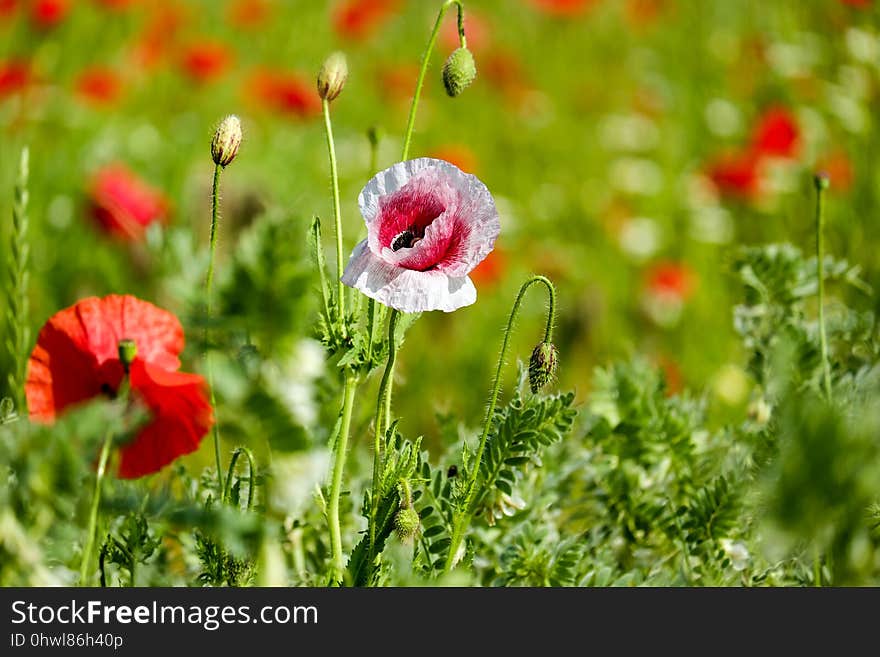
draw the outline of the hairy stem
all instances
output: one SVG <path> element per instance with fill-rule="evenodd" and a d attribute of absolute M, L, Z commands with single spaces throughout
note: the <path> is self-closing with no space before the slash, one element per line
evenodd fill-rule
<path fill-rule="evenodd" d="M 321 297 L 324 315 L 327 323 L 327 327 L 331 335 L 335 337 L 335 329 L 333 319 L 331 316 L 329 297 L 330 299 L 329 286 L 327 281 L 326 266 L 322 246 L 320 217 L 314 216 L 311 226 L 310 231 L 315 266 L 318 272 Z"/>
<path fill-rule="evenodd" d="M 210 234 L 210 252 L 208 268 L 206 278 L 206 306 L 207 324 L 205 328 L 205 355 L 210 395 L 210 402 L 214 413 L 213 438 L 218 485 L 218 493 L 222 495 L 224 488 L 220 450 L 220 443 L 219 420 L 216 401 L 213 368 L 209 345 L 210 329 L 210 323 L 213 311 L 213 295 L 212 291 L 216 252 L 217 234 L 219 217 L 220 181 L 223 166 L 216 164 L 214 172 L 212 191 L 212 220 Z"/>
<path fill-rule="evenodd" d="M 490 431 L 501 387 L 501 376 L 513 327 L 526 291 L 533 285 L 539 283 L 546 286 L 550 300 L 544 338 L 544 342 L 549 343 L 552 339 L 552 333 L 555 322 L 555 289 L 550 280 L 543 276 L 534 276 L 525 282 L 520 288 L 510 313 L 504 335 L 500 354 L 496 369 L 492 391 L 477 452 L 469 469 L 468 479 L 465 485 L 465 502 L 457 511 L 444 571 L 448 572 L 455 564 L 456 556 L 470 522 L 476 487 L 482 458 Z"/>
<path fill-rule="evenodd" d="M 818 174 L 814 180 L 817 193 L 816 202 L 816 244 L 818 291 L 818 316 L 820 343 L 823 374 L 823 384 L 826 397 L 830 402 L 832 397 L 831 376 L 828 355 L 828 349 L 824 313 L 824 234 L 825 212 L 825 191 L 828 186 L 828 178 Z"/>
<path fill-rule="evenodd" d="M 27 241 L 28 221 L 28 200 L 29 150 L 25 147 L 21 151 L 18 180 L 15 185 L 12 217 L 13 221 L 13 228 L 9 246 L 7 290 L 7 326 L 9 333 L 6 344 L 10 356 L 11 368 L 7 378 L 9 389 L 15 403 L 16 413 L 20 416 L 25 415 L 25 402 L 24 387 L 30 337 L 28 322 L 28 264 L 29 246 Z"/>
<path fill-rule="evenodd" d="M 340 335 L 344 340 L 347 336 L 347 328 L 345 324 L 345 303 L 344 286 L 342 282 L 343 268 L 343 240 L 337 163 L 335 145 L 330 117 L 329 100 L 323 99 L 322 104 L 329 157 L 335 229 L 337 268 L 337 315 L 336 319 L 340 330 Z"/>
<path fill-rule="evenodd" d="M 403 161 L 407 160 L 413 132 L 417 110 L 428 66 L 443 18 L 451 5 L 457 5 L 458 13 L 458 27 L 460 42 L 462 47 L 466 46 L 466 40 L 463 27 L 463 3 L 459 0 L 446 0 L 440 8 L 434 27 L 422 57 L 420 69 L 410 110 L 405 134 L 402 157 Z"/>
<path fill-rule="evenodd" d="M 384 435 L 390 425 L 390 412 L 388 408 L 394 367 L 396 360 L 396 349 L 395 330 L 401 313 L 395 309 L 390 312 L 388 330 L 388 339 L 389 351 L 385 369 L 380 384 L 377 399 L 377 405 L 374 423 L 374 444 L 372 486 L 372 503 L 369 521 L 370 551 L 370 563 L 376 556 L 374 550 L 378 518 L 378 509 L 380 498 L 380 479 L 383 467 L 383 453 Z"/>
<path fill-rule="evenodd" d="M 344 383 L 343 405 L 341 411 L 338 436 L 335 441 L 335 455 L 330 494 L 327 510 L 330 532 L 333 574 L 332 584 L 336 584 L 342 582 L 345 570 L 345 564 L 343 556 L 339 514 L 339 500 L 341 492 L 343 474 L 347 453 L 347 446 L 350 429 L 353 403 L 358 380 L 355 375 L 347 372 Z"/>

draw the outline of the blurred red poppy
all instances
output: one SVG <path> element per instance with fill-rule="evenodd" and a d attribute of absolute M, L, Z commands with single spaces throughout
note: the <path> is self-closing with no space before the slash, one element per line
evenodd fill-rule
<path fill-rule="evenodd" d="M 690 298 L 695 288 L 696 278 L 695 274 L 686 264 L 670 261 L 656 263 L 646 272 L 645 281 L 646 291 L 653 296 L 682 302 Z"/>
<path fill-rule="evenodd" d="M 34 0 L 31 5 L 30 16 L 33 23 L 42 28 L 50 28 L 55 26 L 59 23 L 67 16 L 69 9 L 69 0 Z"/>
<path fill-rule="evenodd" d="M 766 110 L 759 118 L 752 135 L 752 146 L 757 153 L 761 155 L 784 158 L 793 158 L 797 156 L 800 145 L 800 131 L 797 123 L 791 112 L 784 107 L 776 106 Z"/>
<path fill-rule="evenodd" d="M 496 50 L 485 55 L 480 63 L 480 75 L 494 88 L 505 96 L 509 103 L 520 103 L 528 93 L 530 86 L 527 75 L 517 55 L 513 52 Z"/>
<path fill-rule="evenodd" d="M 227 15 L 229 22 L 236 27 L 251 28 L 255 28 L 261 26 L 271 17 L 272 5 L 268 0 L 235 0 L 228 5 Z"/>
<path fill-rule="evenodd" d="M 855 182 L 855 173 L 851 160 L 843 150 L 836 150 L 827 155 L 818 162 L 816 169 L 826 174 L 830 180 L 830 189 L 836 192 L 845 193 L 849 191 Z"/>
<path fill-rule="evenodd" d="M 112 105 L 120 99 L 123 89 L 122 78 L 111 69 L 102 67 L 92 67 L 81 72 L 75 82 L 76 93 L 84 100 L 94 105 L 103 106 Z"/>
<path fill-rule="evenodd" d="M 0 62 L 0 98 L 14 94 L 26 88 L 32 81 L 32 77 L 30 65 L 26 62 L 18 60 L 11 60 L 13 61 Z"/>
<path fill-rule="evenodd" d="M 842 4 L 850 6 L 857 8 L 867 8 L 871 6 L 873 0 L 839 0 Z"/>
<path fill-rule="evenodd" d="M 384 66 L 378 72 L 378 80 L 379 92 L 385 101 L 408 106 L 412 97 L 419 72 L 419 66 L 412 64 Z"/>
<path fill-rule="evenodd" d="M 282 114 L 298 118 L 306 118 L 321 114 L 321 102 L 315 89 L 314 83 L 308 81 L 303 77 L 292 73 L 263 70 L 254 73 L 250 79 L 247 86 L 249 93 L 267 108 Z"/>
<path fill-rule="evenodd" d="M 475 285 L 479 289 L 484 289 L 496 285 L 503 279 L 508 267 L 508 258 L 505 252 L 497 247 L 471 272 L 470 276 Z"/>
<path fill-rule="evenodd" d="M 625 15 L 628 23 L 632 26 L 637 28 L 649 26 L 655 23 L 669 7 L 671 3 L 670 0 L 627 0 L 625 8 Z"/>
<path fill-rule="evenodd" d="M 342 37 L 354 40 L 362 40 L 374 34 L 384 25 L 399 6 L 401 0 L 346 0 L 334 8 L 332 20 L 335 31 Z"/>
<path fill-rule="evenodd" d="M 134 48 L 134 59 L 138 68 L 153 68 L 172 53 L 178 33 L 186 21 L 186 13 L 182 7 L 166 3 L 160 0 L 154 0 L 155 4 L 150 5 L 150 15 L 145 23 L 145 27 L 136 41 Z"/>
<path fill-rule="evenodd" d="M 531 4 L 538 9 L 547 14 L 564 17 L 571 16 L 575 16 L 583 13 L 598 2 L 598 0 L 530 0 Z"/>
<path fill-rule="evenodd" d="M 213 424 L 213 412 L 207 399 L 205 382 L 201 376 L 179 372 L 180 362 L 178 357 L 184 346 L 183 329 L 175 315 L 132 296 L 111 295 L 103 298 L 91 297 L 55 314 L 44 324 L 29 360 L 25 390 L 30 418 L 36 422 L 50 423 L 69 408 L 93 398 L 116 395 L 124 377 L 124 370 L 118 354 L 119 341 L 134 340 L 138 353 L 130 367 L 129 380 L 132 400 L 145 406 L 151 418 L 132 440 L 120 447 L 119 477 L 135 478 L 156 472 L 182 455 L 195 451 Z"/>
<path fill-rule="evenodd" d="M 98 171 L 90 183 L 89 194 L 90 212 L 101 228 L 111 236 L 125 240 L 134 241 L 142 238 L 147 227 L 154 222 L 166 223 L 168 215 L 168 201 L 162 193 L 145 182 L 122 164 L 112 164 Z"/>
<path fill-rule="evenodd" d="M 475 174 L 477 169 L 477 160 L 476 156 L 470 148 L 463 144 L 450 144 L 440 146 L 434 149 L 429 153 L 429 157 L 435 158 L 447 161 L 453 164 L 465 172 Z"/>
<path fill-rule="evenodd" d="M 760 165 L 760 158 L 750 150 L 723 153 L 712 161 L 707 168 L 707 175 L 715 185 L 720 193 L 726 196 L 748 200 L 757 197 L 760 193 L 761 188 Z"/>
<path fill-rule="evenodd" d="M 229 47 L 221 42 L 206 40 L 189 44 L 182 51 L 180 62 L 183 69 L 193 80 L 202 83 L 211 81 L 222 75 L 229 67 L 233 60 L 233 54 Z"/>
<path fill-rule="evenodd" d="M 0 19 L 2 19 L 11 16 L 16 10 L 18 6 L 18 0 L 0 0 Z"/>

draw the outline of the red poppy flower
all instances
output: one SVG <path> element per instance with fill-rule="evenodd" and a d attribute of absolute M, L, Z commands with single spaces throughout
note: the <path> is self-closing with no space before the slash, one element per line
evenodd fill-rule
<path fill-rule="evenodd" d="M 873 0 L 839 0 L 842 4 L 861 9 L 869 8 L 871 5 Z"/>
<path fill-rule="evenodd" d="M 248 82 L 248 92 L 267 108 L 282 114 L 298 118 L 305 118 L 321 114 L 321 102 L 315 90 L 314 84 L 307 81 L 304 77 L 290 73 L 261 70 L 256 72 Z"/>
<path fill-rule="evenodd" d="M 6 62 L 0 62 L 0 98 L 14 94 L 26 88 L 32 80 L 31 70 L 28 63 L 21 61 L 14 60 Z"/>
<path fill-rule="evenodd" d="M 632 26 L 636 28 L 646 27 L 656 22 L 667 8 L 669 4 L 669 0 L 627 0 L 626 7 L 626 14 L 627 22 Z"/>
<path fill-rule="evenodd" d="M 508 102 L 515 104 L 521 104 L 529 93 L 531 87 L 527 77 L 529 77 L 516 54 L 503 51 L 495 51 L 483 57 L 480 67 L 480 75 L 495 89 L 505 96 Z"/>
<path fill-rule="evenodd" d="M 507 269 L 508 265 L 508 259 L 504 251 L 497 247 L 471 272 L 470 276 L 478 290 L 494 286 L 502 280 Z"/>
<path fill-rule="evenodd" d="M 367 38 L 376 32 L 391 16 L 400 4 L 400 0 L 347 0 L 335 8 L 332 19 L 334 28 L 339 35 L 347 39 L 360 40 Z"/>
<path fill-rule="evenodd" d="M 146 183 L 122 164 L 113 164 L 98 171 L 91 182 L 89 196 L 91 213 L 102 229 L 111 235 L 126 240 L 136 240 L 141 239 L 147 226 L 156 221 L 164 223 L 167 219 L 168 203 L 163 194 Z"/>
<path fill-rule="evenodd" d="M 122 81 L 119 75 L 110 69 L 101 67 L 94 67 L 82 71 L 76 79 L 75 88 L 78 95 L 86 101 L 96 105 L 113 105 L 122 95 Z"/>
<path fill-rule="evenodd" d="M 790 111 L 782 107 L 771 107 L 762 114 L 754 130 L 752 138 L 752 145 L 755 151 L 761 155 L 784 158 L 792 158 L 797 156 L 800 144 L 800 131 L 797 123 Z"/>
<path fill-rule="evenodd" d="M 682 302 L 687 300 L 693 293 L 695 286 L 695 274 L 686 264 L 673 262 L 661 262 L 656 264 L 648 270 L 645 279 L 646 289 L 649 294 L 655 297 Z"/>
<path fill-rule="evenodd" d="M 65 18 L 69 10 L 69 0 L 35 0 L 31 6 L 31 20 L 38 26 L 44 28 L 50 28 L 55 26 Z"/>
<path fill-rule="evenodd" d="M 543 12 L 552 15 L 563 17 L 569 17 L 578 15 L 583 13 L 593 5 L 597 3 L 597 0 L 530 0 L 532 5 Z"/>
<path fill-rule="evenodd" d="M 233 58 L 231 51 L 225 44 L 214 41 L 204 41 L 194 43 L 185 48 L 181 57 L 181 65 L 184 71 L 193 79 L 198 82 L 208 82 L 222 75 L 231 65 Z"/>
<path fill-rule="evenodd" d="M 854 183 L 855 179 L 855 174 L 852 163 L 850 159 L 845 152 L 839 150 L 831 153 L 821 159 L 816 167 L 818 171 L 822 171 L 829 177 L 831 190 L 836 192 L 845 193 L 849 191 Z"/>
<path fill-rule="evenodd" d="M 269 0 L 236 0 L 229 5 L 227 14 L 229 22 L 236 27 L 251 28 L 259 27 L 267 21 L 271 14 L 272 6 Z"/>
<path fill-rule="evenodd" d="M 475 155 L 469 147 L 463 144 L 449 144 L 434 149 L 428 156 L 452 163 L 460 169 L 468 173 L 476 173 L 477 165 L 477 160 Z"/>
<path fill-rule="evenodd" d="M 722 154 L 709 164 L 707 171 L 709 177 L 718 189 L 720 193 L 726 196 L 748 200 L 759 196 L 761 187 L 760 159 L 756 154 L 750 151 L 740 151 Z"/>
<path fill-rule="evenodd" d="M 151 14 L 141 34 L 136 40 L 133 50 L 134 59 L 138 68 L 152 68 L 168 57 L 173 51 L 176 40 L 181 28 L 187 21 L 186 11 L 179 5 L 174 5 L 154 0 L 157 4 L 151 7 Z"/>
<path fill-rule="evenodd" d="M 419 72 L 418 65 L 403 64 L 383 67 L 378 72 L 378 82 L 379 92 L 385 101 L 408 107 L 412 97 Z"/>
<path fill-rule="evenodd" d="M 49 423 L 71 406 L 105 395 L 115 396 L 125 374 L 118 353 L 118 343 L 125 339 L 134 340 L 138 353 L 130 368 L 130 386 L 132 399 L 146 406 L 152 417 L 132 441 L 120 447 L 119 477 L 134 478 L 156 472 L 180 456 L 195 451 L 213 423 L 212 409 L 207 399 L 204 380 L 200 376 L 176 371 L 180 365 L 178 357 L 184 346 L 183 329 L 175 316 L 153 305 L 132 296 L 111 295 L 102 299 L 91 297 L 55 314 L 42 328 L 28 364 L 28 374 L 25 388 L 30 418 L 36 422 Z"/>
<path fill-rule="evenodd" d="M 0 19 L 5 18 L 10 16 L 14 13 L 17 8 L 18 0 L 0 0 Z"/>

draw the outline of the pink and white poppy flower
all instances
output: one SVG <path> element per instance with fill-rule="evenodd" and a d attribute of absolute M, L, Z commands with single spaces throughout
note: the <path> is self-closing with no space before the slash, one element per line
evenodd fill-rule
<path fill-rule="evenodd" d="M 383 304 L 404 312 L 440 310 L 449 312 L 476 302 L 476 290 L 468 275 L 492 250 L 500 229 L 499 217 L 491 194 L 480 180 L 445 161 L 431 158 L 421 158 L 398 163 L 379 173 L 366 184 L 359 196 L 359 205 L 368 229 L 368 237 L 355 247 L 341 281 Z"/>

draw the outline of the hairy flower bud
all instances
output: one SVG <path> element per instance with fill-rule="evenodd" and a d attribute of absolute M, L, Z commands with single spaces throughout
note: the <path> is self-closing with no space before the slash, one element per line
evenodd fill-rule
<path fill-rule="evenodd" d="M 130 366 L 134 361 L 137 356 L 137 346 L 134 340 L 128 339 L 123 339 L 118 342 L 118 353 L 119 359 L 123 366 L 123 369 L 127 372 Z"/>
<path fill-rule="evenodd" d="M 214 163 L 219 166 L 225 167 L 231 163 L 237 155 L 242 139 L 242 132 L 240 120 L 234 115 L 229 115 L 221 122 L 216 131 L 211 143 L 211 152 Z"/>
<path fill-rule="evenodd" d="M 543 342 L 536 346 L 531 355 L 529 366 L 529 380 L 531 391 L 536 393 L 549 383 L 555 376 L 558 365 L 558 352 L 556 347 L 551 343 Z"/>
<path fill-rule="evenodd" d="M 395 518 L 394 526 L 398 539 L 403 542 L 408 542 L 413 540 L 418 536 L 420 529 L 420 519 L 418 514 L 412 506 L 400 508 Z"/>
<path fill-rule="evenodd" d="M 443 82 L 448 95 L 455 98 L 473 82 L 477 74 L 475 62 L 472 53 L 465 47 L 460 47 L 449 56 L 444 65 L 442 72 Z"/>
<path fill-rule="evenodd" d="M 320 97 L 328 102 L 332 101 L 338 97 L 342 91 L 348 78 L 348 69 L 346 57 L 343 52 L 334 52 L 325 59 L 317 78 L 317 90 Z"/>

